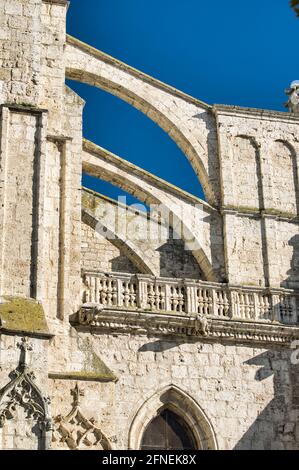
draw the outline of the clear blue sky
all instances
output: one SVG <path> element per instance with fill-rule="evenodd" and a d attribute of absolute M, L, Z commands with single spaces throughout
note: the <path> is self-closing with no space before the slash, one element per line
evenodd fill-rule
<path fill-rule="evenodd" d="M 237 0 L 72 0 L 68 14 L 68 33 L 121 60 L 183 91 L 211 104 L 218 103 L 279 110 L 284 110 L 283 104 L 286 100 L 284 90 L 292 80 L 299 79 L 299 20 L 289 6 L 289 0 L 253 0 L 245 2 Z M 86 100 L 84 115 L 84 136 L 115 153 L 202 198 L 201 187 L 187 159 L 163 131 L 145 116 L 119 99 L 103 91 L 73 82 L 67 83 Z M 84 177 L 83 184 L 114 198 L 123 193 L 105 183 L 99 183 L 90 177 Z"/>

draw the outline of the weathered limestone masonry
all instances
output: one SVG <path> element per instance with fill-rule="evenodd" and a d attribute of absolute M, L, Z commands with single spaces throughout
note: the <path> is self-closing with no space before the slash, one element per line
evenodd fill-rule
<path fill-rule="evenodd" d="M 148 433 L 168 413 L 181 430 L 175 443 L 199 449 L 299 449 L 299 380 L 296 349 L 299 344 L 299 267 L 298 193 L 299 118 L 295 105 L 286 113 L 205 104 L 65 34 L 68 2 L 64 0 L 0 0 L 0 102 L 1 108 L 0 155 L 0 449 L 137 449 L 149 446 Z M 112 93 L 136 107 L 163 128 L 183 151 L 203 185 L 207 201 L 202 201 L 104 149 L 82 138 L 83 100 L 64 84 L 66 78 L 84 82 Z M 146 204 L 159 204 L 150 216 L 81 187 L 82 171 L 117 185 Z M 143 232 L 160 236 L 141 238 Z"/>

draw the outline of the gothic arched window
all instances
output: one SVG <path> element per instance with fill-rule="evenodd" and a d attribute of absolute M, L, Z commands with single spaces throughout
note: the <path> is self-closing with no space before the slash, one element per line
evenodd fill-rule
<path fill-rule="evenodd" d="M 141 450 L 153 450 L 157 449 L 164 450 L 191 450 L 196 449 L 195 441 L 189 428 L 185 423 L 182 418 L 167 408 L 161 411 L 147 426 L 143 435 L 141 445 Z"/>

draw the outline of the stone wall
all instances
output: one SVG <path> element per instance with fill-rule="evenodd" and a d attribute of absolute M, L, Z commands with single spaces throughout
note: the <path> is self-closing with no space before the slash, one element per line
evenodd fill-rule
<path fill-rule="evenodd" d="M 265 295 L 247 297 L 250 289 L 239 294 L 239 303 L 234 303 L 233 284 L 298 289 L 299 281 L 298 258 L 298 117 L 291 114 L 208 105 L 184 94 L 66 35 L 67 2 L 63 0 L 0 0 L 0 95 L 1 115 L 0 138 L 0 271 L 0 447 L 8 449 L 82 448 L 138 448 L 144 427 L 162 406 L 169 404 L 184 413 L 198 435 L 197 447 L 229 449 L 298 449 L 298 372 L 290 362 L 291 340 L 299 338 L 294 291 L 265 290 Z M 65 77 L 85 82 L 115 94 L 142 111 L 164 129 L 183 151 L 202 181 L 208 203 L 200 200 L 82 138 L 83 100 L 65 85 Z M 149 226 L 163 230 L 164 238 L 155 242 L 133 238 L 147 216 L 130 211 L 130 236 L 124 239 L 118 231 L 114 243 L 95 233 L 94 224 L 99 223 L 113 233 L 113 229 L 98 208 L 97 195 L 82 197 L 81 182 L 82 170 L 117 185 L 147 204 L 161 204 L 163 211 Z M 141 308 L 146 294 L 140 288 L 138 306 L 136 300 L 136 284 L 123 280 L 121 305 L 114 301 L 115 290 L 111 292 L 111 304 L 106 311 L 94 306 L 100 326 L 93 332 L 84 327 L 94 312 L 82 309 L 82 269 L 151 273 L 148 297 L 158 299 L 159 312 Z M 219 281 L 208 290 L 201 284 L 190 281 L 194 298 L 187 298 L 191 308 L 186 312 L 179 309 L 186 283 L 178 286 L 170 278 L 165 288 L 176 310 L 166 311 L 155 276 L 182 277 Z M 76 419 L 70 424 L 90 426 L 90 436 L 82 442 L 74 441 L 68 417 L 71 410 Z M 174 241 L 166 230 L 166 211 L 171 211 L 171 230 L 184 229 L 180 239 Z M 241 305 L 242 311 L 235 322 L 232 311 Z M 210 310 L 217 311 L 219 318 L 206 318 Z M 106 200 L 102 210 L 110 209 L 114 202 Z M 250 317 L 256 297 L 262 301 L 254 304 L 255 318 Z M 277 319 L 291 317 L 283 326 Z M 127 304 L 134 299 L 135 313 Z M 185 249 L 189 238 L 195 243 Z"/>
<path fill-rule="evenodd" d="M 82 269 L 89 271 L 120 272 L 137 273 L 138 269 L 126 256 L 121 254 L 120 250 L 112 244 L 109 240 L 105 239 L 102 235 L 97 233 L 94 229 L 83 223 L 82 224 Z"/>
<path fill-rule="evenodd" d="M 181 339 L 162 339 L 158 337 L 99 334 L 91 338 L 94 349 L 109 366 L 120 379 L 115 385 L 114 410 L 107 410 L 105 403 L 107 399 L 103 395 L 100 399 L 105 410 L 105 417 L 99 412 L 94 413 L 92 404 L 88 409 L 90 415 L 100 421 L 103 431 L 117 436 L 117 448 L 128 448 L 130 429 L 134 419 L 142 406 L 148 406 L 147 413 L 149 418 L 156 412 L 146 404 L 149 398 L 170 386 L 177 387 L 195 400 L 205 413 L 214 429 L 219 449 L 296 449 L 298 440 L 298 409 L 292 401 L 291 367 L 289 360 L 290 350 L 261 348 L 255 345 L 233 345 Z M 62 405 L 57 406 L 58 413 Z"/>
<path fill-rule="evenodd" d="M 283 113 L 267 112 L 223 106 L 215 106 L 215 111 L 218 128 L 219 151 L 221 166 L 221 177 L 227 274 L 231 283 L 260 283 L 268 286 L 298 288 L 297 272 L 286 268 L 294 264 L 293 259 L 298 232 L 298 159 L 299 149 L 297 136 L 298 132 L 298 117 Z M 242 268 L 240 277 L 239 263 L 247 264 L 246 273 Z M 241 241 L 246 235 L 246 243 Z M 244 233 L 244 223 L 246 228 Z"/>

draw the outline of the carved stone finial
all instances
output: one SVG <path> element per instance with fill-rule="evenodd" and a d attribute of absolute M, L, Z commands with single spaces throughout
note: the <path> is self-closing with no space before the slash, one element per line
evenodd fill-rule
<path fill-rule="evenodd" d="M 84 390 L 80 389 L 78 385 L 78 383 L 76 383 L 75 388 L 71 390 L 71 394 L 73 397 L 73 406 L 75 407 L 80 405 L 80 397 L 84 397 L 85 393 Z"/>
<path fill-rule="evenodd" d="M 286 89 L 285 92 L 289 97 L 288 102 L 284 104 L 289 110 L 291 112 L 297 115 L 299 115 L 299 80 L 298 80 L 291 82 L 290 88 Z"/>
<path fill-rule="evenodd" d="M 22 350 L 31 351 L 32 349 L 32 345 L 29 341 L 27 337 L 23 337 L 19 343 L 17 343 L 18 348 L 20 348 Z"/>
<path fill-rule="evenodd" d="M 27 337 L 23 337 L 20 342 L 17 343 L 17 346 L 21 351 L 20 361 L 19 366 L 21 370 L 27 368 L 27 352 L 33 350 L 32 344 L 29 341 Z"/>

